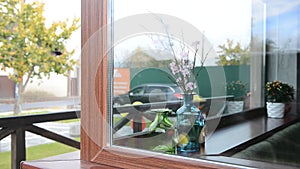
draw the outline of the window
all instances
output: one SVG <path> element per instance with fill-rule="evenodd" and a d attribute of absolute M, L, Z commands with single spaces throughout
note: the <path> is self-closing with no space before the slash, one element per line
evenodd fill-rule
<path fill-rule="evenodd" d="M 142 147 L 136 147 L 145 145 L 146 139 L 141 137 L 140 142 L 128 142 L 124 144 L 117 144 L 111 140 L 113 131 L 107 130 L 109 128 L 106 119 L 111 119 L 106 114 L 107 109 L 115 109 L 119 110 L 131 107 L 123 105 L 122 106 L 106 107 L 108 101 L 105 96 L 107 90 L 105 86 L 106 82 L 105 79 L 101 79 L 102 75 L 106 75 L 106 57 L 100 58 L 104 60 L 91 66 L 89 61 L 99 60 L 95 55 L 91 55 L 85 59 L 84 64 L 94 67 L 98 71 L 84 70 L 87 76 L 86 79 L 96 77 L 95 83 L 88 84 L 88 82 L 82 84 L 92 88 L 84 88 L 87 93 L 93 93 L 93 90 L 96 89 L 96 95 L 89 97 L 83 96 L 83 99 L 89 100 L 83 106 L 83 118 L 90 118 L 82 120 L 87 122 L 83 123 L 84 132 L 88 134 L 83 136 L 90 139 L 83 139 L 82 143 L 85 151 L 82 154 L 83 159 L 88 159 L 97 162 L 110 165 L 126 167 L 139 167 L 147 165 L 150 167 L 161 167 L 162 165 L 168 167 L 186 167 L 195 168 L 201 166 L 216 168 L 225 167 L 232 167 L 232 158 L 216 156 L 206 156 L 206 159 L 210 159 L 213 161 L 208 161 L 198 160 L 203 157 L 200 155 L 193 156 L 193 159 L 189 158 L 185 158 L 158 153 Z M 249 88 L 251 92 L 249 108 L 259 114 L 264 112 L 263 109 L 254 109 L 263 105 L 263 95 L 264 61 L 265 23 L 265 1 L 249 1 L 246 6 L 248 6 L 251 14 L 248 21 L 251 26 L 249 27 L 250 31 L 251 48 L 250 53 L 251 59 L 248 76 L 251 81 Z M 138 68 L 147 66 L 150 70 L 156 72 L 155 77 L 159 74 L 164 74 L 169 72 L 161 67 L 167 63 L 160 61 L 159 64 L 153 63 L 151 58 L 146 56 L 149 54 L 142 54 L 143 59 L 135 56 L 128 62 L 121 59 L 120 55 L 126 54 L 126 51 L 119 52 L 115 49 L 121 48 L 121 41 L 125 43 L 126 37 L 131 37 L 136 38 L 139 34 L 135 36 L 130 36 L 134 27 L 134 21 L 126 24 L 126 26 L 121 28 L 126 32 L 128 36 L 121 36 L 121 40 L 114 45 L 115 53 L 115 60 L 114 64 L 115 68 L 130 68 L 136 65 L 137 70 L 133 70 L 135 77 L 129 78 L 130 83 L 136 85 L 143 80 L 143 83 L 153 82 L 152 80 L 148 81 L 152 77 L 153 73 L 148 74 L 145 79 L 140 73 L 149 72 Z M 224 85 L 217 88 L 211 86 L 219 83 L 210 83 L 213 85 L 207 85 L 206 91 L 211 94 L 223 90 L 225 95 Z M 240 67 L 231 71 L 227 71 L 241 79 L 246 77 L 243 69 Z M 98 2 L 96 6 L 99 11 L 110 9 L 111 6 L 106 7 L 106 3 Z M 89 52 L 104 54 L 103 50 L 99 48 L 90 48 Z M 160 80 L 155 83 L 167 83 L 171 80 L 167 78 L 154 78 Z M 231 122 L 230 119 L 231 116 L 222 114 L 223 122 Z M 127 6 L 132 7 L 131 11 L 138 9 L 136 5 L 129 5 L 129 1 L 126 1 L 126 5 L 120 5 L 123 7 Z M 227 74 L 224 73 L 226 78 L 215 76 L 209 80 L 227 80 Z M 232 146 L 231 144 L 227 145 L 218 144 L 214 146 L 206 146 L 205 151 L 211 148 L 222 146 Z M 87 30 L 87 36 L 83 36 L 86 38 L 91 37 L 93 30 Z M 91 16 L 98 18 L 106 18 L 102 14 L 96 12 L 96 16 Z M 103 40 L 104 35 L 100 33 L 98 40 Z M 130 81 L 137 77 L 142 77 L 136 82 Z M 244 128 L 239 128 L 238 133 L 244 133 Z M 233 10 L 240 14 L 246 11 L 242 10 Z M 144 160 L 133 160 L 132 158 L 142 157 Z M 119 37 L 118 31 L 114 31 L 115 37 Z M 160 68 L 164 71 L 156 71 L 152 68 Z M 85 113 L 97 117 L 84 116 Z M 217 136 L 222 139 L 225 136 L 221 134 Z M 135 51 L 140 54 L 142 50 L 139 49 Z M 122 138 L 113 137 L 114 141 Z M 237 56 L 234 52 L 233 54 L 227 56 Z M 203 97 L 205 92 L 199 92 Z M 114 164 L 110 164 L 112 159 L 114 159 Z M 214 9 L 215 5 L 207 9 Z M 232 140 L 243 136 L 244 135 L 240 135 Z M 143 37 L 142 40 L 137 42 L 146 41 Z M 271 126 L 267 125 L 263 128 L 268 128 Z M 215 161 L 222 161 L 226 163 L 220 163 Z M 172 7 L 169 11 L 176 10 Z M 87 10 L 92 9 L 88 5 Z M 219 95 L 211 95 L 210 98 Z M 266 124 L 263 120 L 260 124 Z M 223 33 L 221 33 L 228 36 L 227 32 Z M 91 128 L 100 129 L 96 131 Z M 83 39 L 84 43 L 88 39 Z M 130 38 L 126 43 L 130 43 Z M 211 72 L 211 70 L 206 69 L 206 71 Z M 217 73 L 209 75 L 219 75 Z M 216 123 L 219 119 L 214 119 Z M 109 15 L 111 10 L 108 10 Z M 135 149 L 127 148 L 134 147 Z M 155 4 L 152 0 L 151 3 Z M 233 6 L 240 5 L 234 4 Z M 134 146 L 128 146 L 129 144 Z M 117 11 L 116 7 L 114 10 Z M 106 23 L 104 22 L 99 25 Z M 97 112 L 99 110 L 102 112 Z"/>
<path fill-rule="evenodd" d="M 126 79 L 130 85 L 129 88 L 133 88 L 137 85 L 151 83 L 167 84 L 172 83 L 176 84 L 176 80 L 170 70 L 170 63 L 175 59 L 169 46 L 174 45 L 175 54 L 180 56 L 180 50 L 182 46 L 190 48 L 193 41 L 201 41 L 203 46 L 201 46 L 202 50 L 197 53 L 195 73 L 201 68 L 202 64 L 204 68 L 196 77 L 196 82 L 197 88 L 195 92 L 202 97 L 207 98 L 232 95 L 234 100 L 244 100 L 244 109 L 237 112 L 262 106 L 262 90 L 257 90 L 262 84 L 263 74 L 258 72 L 262 72 L 264 44 L 264 2 L 247 0 L 245 1 L 238 1 L 232 0 L 224 2 L 214 1 L 207 2 L 189 1 L 137 1 L 133 0 L 125 1 L 114 0 L 114 6 L 114 68 L 117 69 L 121 68 L 129 70 L 130 78 Z M 244 86 L 242 91 L 232 91 L 226 88 L 227 84 L 237 82 L 241 82 Z M 173 44 L 168 44 L 168 33 L 170 36 Z M 235 111 L 226 109 L 226 113 L 235 113 Z M 221 15 L 216 15 L 214 11 L 218 11 Z"/>
<path fill-rule="evenodd" d="M 200 106 L 208 118 L 222 118 L 222 116 L 241 112 L 263 106 L 262 91 L 261 87 L 264 79 L 263 70 L 264 39 L 265 34 L 264 3 L 259 1 L 243 0 L 217 1 L 201 2 L 193 0 L 185 1 L 172 1 L 168 0 L 160 1 L 114 0 L 114 63 L 114 69 L 127 69 L 130 76 L 128 80 L 131 88 L 140 85 L 154 84 L 157 86 L 148 86 L 143 97 L 131 101 L 130 105 L 137 101 L 144 103 L 160 103 L 160 106 L 152 107 L 149 111 L 159 108 L 167 108 L 175 110 L 171 101 L 182 99 L 182 89 L 180 93 L 163 95 L 157 93 L 165 92 L 161 86 L 169 84 L 177 86 L 176 91 L 180 86 L 176 81 L 180 80 L 171 71 L 171 63 L 177 64 L 183 52 L 187 48 L 188 58 L 193 60 L 195 64 L 194 76 L 196 88 L 194 92 L 201 101 Z M 230 105 L 234 100 L 241 103 L 240 109 Z M 123 113 L 119 105 L 114 107 L 121 114 L 129 112 L 126 108 Z M 128 135 L 132 134 L 130 126 L 123 126 L 128 129 Z M 145 119 L 148 127 L 153 119 Z M 197 50 L 193 47 L 193 42 L 198 42 Z M 113 144 L 125 145 L 118 141 Z"/>

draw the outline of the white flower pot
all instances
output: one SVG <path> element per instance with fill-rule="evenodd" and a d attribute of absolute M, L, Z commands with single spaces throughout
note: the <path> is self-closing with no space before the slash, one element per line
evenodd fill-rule
<path fill-rule="evenodd" d="M 285 103 L 279 103 L 267 102 L 267 111 L 268 117 L 275 118 L 283 118 L 284 116 L 285 107 Z"/>
<path fill-rule="evenodd" d="M 244 105 L 244 101 L 227 101 L 227 112 L 231 114 L 232 113 L 242 112 L 243 110 Z"/>

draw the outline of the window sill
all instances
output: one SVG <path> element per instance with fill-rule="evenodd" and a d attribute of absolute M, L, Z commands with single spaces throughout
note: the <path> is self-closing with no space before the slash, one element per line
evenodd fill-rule
<path fill-rule="evenodd" d="M 41 168 L 54 169 L 62 168 L 71 169 L 79 169 L 100 168 L 115 169 L 115 167 L 111 167 L 106 165 L 102 165 L 94 163 L 81 160 L 80 159 L 80 151 L 76 151 L 74 152 L 68 153 L 51 157 L 33 161 L 28 162 L 26 161 L 21 163 L 21 169 L 37 169 Z"/>
<path fill-rule="evenodd" d="M 204 149 L 201 149 L 201 152 L 197 154 L 192 154 L 192 156 L 203 155 L 224 155 L 229 156 L 249 146 L 266 138 L 272 134 L 284 128 L 297 121 L 298 118 L 293 111 L 288 113 L 288 115 L 281 119 L 267 118 L 266 112 L 264 108 L 257 108 L 241 113 L 232 114 L 221 117 L 212 118 L 208 119 L 206 123 L 208 127 L 208 137 L 207 135 Z M 149 150 L 154 147 L 160 144 L 166 143 L 170 137 L 167 133 L 160 134 L 143 132 L 139 132 L 131 135 L 122 137 L 114 140 L 114 145 L 129 147 L 140 149 Z"/>
<path fill-rule="evenodd" d="M 289 112 L 283 119 L 268 118 L 264 108 L 259 108 L 240 113 L 223 116 L 222 119 L 218 118 L 209 119 L 206 124 L 209 126 L 209 134 L 207 137 L 204 149 L 199 153 L 190 154 L 187 156 L 197 159 L 204 159 L 227 163 L 235 165 L 259 167 L 263 167 L 273 166 L 273 168 L 282 168 L 283 166 L 279 164 L 240 159 L 229 157 L 232 155 L 248 147 L 265 139 L 273 134 L 298 121 L 299 121 L 299 116 L 297 116 L 297 108 L 295 104 L 291 112 Z M 144 147 L 154 147 L 157 141 L 146 141 L 140 138 L 145 138 L 145 137 L 134 133 L 133 137 L 128 137 L 121 140 L 117 140 L 116 144 L 127 147 L 132 147 L 137 146 L 138 149 L 148 149 Z M 157 140 L 165 138 L 163 134 L 161 137 L 157 136 L 153 137 Z M 147 142 L 151 144 L 145 146 Z"/>
<path fill-rule="evenodd" d="M 214 131 L 210 129 L 205 146 L 205 155 L 224 155 L 229 156 L 253 144 L 263 140 L 278 131 L 296 122 L 300 118 L 296 114 L 296 106 L 292 111 L 287 114 L 284 118 L 280 119 L 272 118 L 268 118 L 266 114 L 266 109 L 262 108 L 255 109 L 247 112 L 226 116 L 222 118 Z M 207 126 L 213 126 L 217 123 L 218 119 L 212 119 L 207 122 Z"/>

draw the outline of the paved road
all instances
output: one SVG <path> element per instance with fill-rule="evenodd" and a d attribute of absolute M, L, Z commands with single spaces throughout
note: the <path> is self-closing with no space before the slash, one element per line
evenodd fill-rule
<path fill-rule="evenodd" d="M 78 107 L 80 104 L 80 99 L 78 98 L 70 98 L 68 99 L 56 101 L 45 101 L 41 102 L 23 103 L 22 106 L 22 110 L 27 110 L 31 109 L 44 108 L 58 107 L 69 106 Z M 3 112 L 10 112 L 14 110 L 14 104 L 0 104 L 0 113 Z"/>

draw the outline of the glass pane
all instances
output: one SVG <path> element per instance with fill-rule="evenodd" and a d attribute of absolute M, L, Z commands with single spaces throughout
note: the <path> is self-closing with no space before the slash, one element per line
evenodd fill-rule
<path fill-rule="evenodd" d="M 158 145 L 164 145 L 171 149 L 174 142 L 174 132 L 173 127 L 176 123 L 176 112 L 183 103 L 186 94 L 193 94 L 192 100 L 197 109 L 201 109 L 202 115 L 198 117 L 191 115 L 192 120 L 198 119 L 200 125 L 202 118 L 210 119 L 219 118 L 262 106 L 262 90 L 256 90 L 262 88 L 265 27 L 265 8 L 264 3 L 250 0 L 231 0 L 227 1 L 215 0 L 202 2 L 195 0 L 182 1 L 162 0 L 126 0 L 114 0 L 114 83 L 113 114 L 114 124 L 113 144 L 155 151 Z M 152 133 L 153 122 L 157 116 L 169 123 L 162 127 L 156 127 Z M 178 134 L 179 141 L 183 142 L 193 140 L 188 130 L 185 135 Z M 135 96 L 131 90 L 138 86 L 145 88 L 145 92 Z M 134 133 L 137 139 L 131 140 Z M 151 137 L 143 136 L 151 134 Z M 211 154 L 207 150 L 206 154 Z M 124 101 L 120 101 L 122 97 Z"/>
<path fill-rule="evenodd" d="M 284 2 L 277 2 L 267 1 L 267 17 L 268 17 L 266 30 L 267 29 L 266 39 L 267 47 L 267 55 L 270 65 L 268 68 L 268 80 L 276 79 L 282 81 L 287 82 L 295 86 L 297 83 L 297 74 L 294 72 L 297 72 L 297 51 L 299 54 L 299 37 L 300 39 L 299 32 L 299 18 L 300 14 L 299 13 L 300 7 L 299 2 L 293 1 L 289 1 L 290 5 L 283 9 L 281 6 L 284 5 Z"/>

